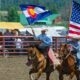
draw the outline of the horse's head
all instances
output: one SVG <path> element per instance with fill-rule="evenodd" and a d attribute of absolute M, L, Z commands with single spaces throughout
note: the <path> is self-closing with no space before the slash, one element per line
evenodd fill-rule
<path fill-rule="evenodd" d="M 30 46 L 27 48 L 28 56 L 28 64 L 30 65 L 36 62 L 34 61 L 37 61 L 37 55 L 36 51 L 35 46 Z"/>
<path fill-rule="evenodd" d="M 28 55 L 31 59 L 31 60 L 35 58 L 36 56 L 36 52 L 34 47 L 29 47 L 28 49 L 27 47 Z"/>
<path fill-rule="evenodd" d="M 27 48 L 28 56 L 28 63 L 30 63 L 31 62 L 34 66 L 34 64 L 39 62 L 40 61 L 44 59 L 43 53 L 42 55 L 41 52 L 39 50 L 37 45 L 31 44 L 33 45 L 29 45 Z"/>
<path fill-rule="evenodd" d="M 69 52 L 70 51 L 69 48 L 68 44 L 61 44 L 60 47 L 59 51 L 59 55 L 61 58 L 66 56 Z"/>
<path fill-rule="evenodd" d="M 69 48 L 69 45 L 67 44 L 61 44 L 60 47 L 59 51 L 58 54 L 59 52 L 59 57 L 61 60 L 62 67 L 63 66 L 67 66 L 65 67 L 69 66 L 71 69 L 71 66 L 75 64 L 75 60 L 73 54 L 72 56 L 71 52 Z"/>

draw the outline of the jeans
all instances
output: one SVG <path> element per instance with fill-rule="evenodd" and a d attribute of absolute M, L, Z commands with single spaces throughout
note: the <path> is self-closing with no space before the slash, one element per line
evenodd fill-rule
<path fill-rule="evenodd" d="M 48 56 L 48 49 L 51 47 L 45 46 L 42 47 L 40 46 L 38 47 L 40 51 L 45 55 L 43 56 Z"/>

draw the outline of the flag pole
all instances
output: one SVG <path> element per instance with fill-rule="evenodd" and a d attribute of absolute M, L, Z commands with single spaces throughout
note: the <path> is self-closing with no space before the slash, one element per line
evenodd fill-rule
<path fill-rule="evenodd" d="M 32 31 L 34 37 L 35 35 L 35 34 L 34 30 L 30 25 L 30 27 Z"/>
<path fill-rule="evenodd" d="M 73 7 L 72 2 L 74 0 L 72 0 L 70 4 L 71 5 L 70 8 L 70 12 L 68 24 L 68 33 L 69 35 L 69 30 L 70 20 L 72 13 L 72 5 Z M 68 34 L 67 37 L 69 38 Z"/>
<path fill-rule="evenodd" d="M 34 37 L 35 35 L 35 33 L 28 20 L 27 18 L 27 20 L 29 25 L 32 31 L 33 35 Z"/>

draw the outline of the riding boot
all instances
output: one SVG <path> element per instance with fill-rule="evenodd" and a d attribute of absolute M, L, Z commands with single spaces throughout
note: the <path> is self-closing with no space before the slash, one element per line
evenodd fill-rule
<path fill-rule="evenodd" d="M 44 51 L 44 55 L 47 59 L 48 55 L 49 47 L 45 47 Z"/>
<path fill-rule="evenodd" d="M 77 69 L 80 73 L 80 65 L 79 66 L 78 64 Z"/>
<path fill-rule="evenodd" d="M 80 70 L 80 59 L 78 59 L 77 62 L 77 68 L 79 72 Z"/>
<path fill-rule="evenodd" d="M 79 64 L 77 69 L 78 69 L 79 72 L 80 70 L 80 66 Z"/>

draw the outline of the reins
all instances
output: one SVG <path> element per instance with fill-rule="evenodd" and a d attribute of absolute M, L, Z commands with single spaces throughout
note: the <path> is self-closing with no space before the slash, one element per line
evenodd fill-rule
<path fill-rule="evenodd" d="M 69 52 L 70 53 L 66 55 L 68 56 L 65 57 L 66 60 L 71 53 L 71 49 Z"/>

